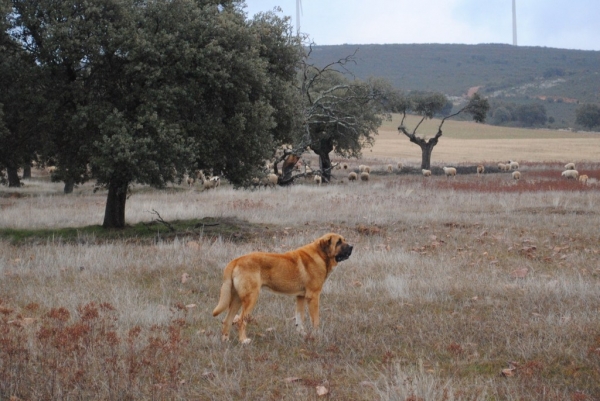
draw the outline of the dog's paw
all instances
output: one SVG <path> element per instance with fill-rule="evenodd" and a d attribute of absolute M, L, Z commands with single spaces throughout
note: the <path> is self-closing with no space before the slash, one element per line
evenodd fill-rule
<path fill-rule="evenodd" d="M 301 326 L 297 326 L 296 329 L 297 333 L 301 336 L 305 336 L 306 334 L 306 330 Z"/>
<path fill-rule="evenodd" d="M 244 345 L 247 345 L 251 343 L 252 340 L 248 338 L 244 339 L 241 343 Z"/>
<path fill-rule="evenodd" d="M 223 342 L 228 342 L 229 340 L 229 335 L 222 335 L 221 340 Z"/>

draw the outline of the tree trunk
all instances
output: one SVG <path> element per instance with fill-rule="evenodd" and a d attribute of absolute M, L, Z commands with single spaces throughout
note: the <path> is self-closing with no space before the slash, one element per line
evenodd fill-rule
<path fill-rule="evenodd" d="M 26 164 L 23 168 L 23 179 L 31 179 L 31 166 L 28 164 Z"/>
<path fill-rule="evenodd" d="M 398 127 L 398 130 L 409 138 L 410 141 L 416 144 L 421 148 L 422 152 L 422 160 L 421 169 L 430 169 L 431 156 L 433 149 L 437 144 L 439 139 L 442 136 L 441 123 L 438 131 L 434 137 L 428 140 L 416 136 L 414 132 L 412 133 L 408 132 L 404 126 Z"/>
<path fill-rule="evenodd" d="M 67 194 L 71 194 L 73 191 L 75 183 L 74 179 L 70 178 L 69 178 L 64 181 L 64 193 Z"/>
<path fill-rule="evenodd" d="M 18 174 L 18 169 L 13 167 L 7 167 L 7 171 L 9 187 L 21 187 L 21 183 Z"/>
<path fill-rule="evenodd" d="M 128 183 L 116 182 L 110 182 L 108 186 L 108 192 L 103 225 L 104 228 L 123 228 L 125 225 L 125 209 L 127 194 Z"/>
<path fill-rule="evenodd" d="M 292 177 L 292 173 L 295 166 L 300 158 L 300 157 L 294 154 L 289 154 L 284 160 L 282 167 L 282 173 L 280 181 L 281 185 L 287 185 L 293 183 Z"/>
<path fill-rule="evenodd" d="M 333 148 L 333 142 L 329 139 L 324 139 L 319 142 L 319 147 L 312 150 L 319 156 L 320 169 L 322 178 L 328 183 L 331 179 L 331 161 L 329 155 Z"/>
<path fill-rule="evenodd" d="M 430 143 L 428 143 L 421 145 L 420 145 L 422 152 L 422 161 L 421 168 L 424 169 L 430 169 L 431 157 L 432 152 L 435 145 L 435 143 L 428 142 Z"/>
<path fill-rule="evenodd" d="M 319 161 L 320 165 L 321 175 L 325 182 L 330 182 L 331 178 L 331 161 L 329 155 L 329 153 L 317 153 L 319 157 Z"/>

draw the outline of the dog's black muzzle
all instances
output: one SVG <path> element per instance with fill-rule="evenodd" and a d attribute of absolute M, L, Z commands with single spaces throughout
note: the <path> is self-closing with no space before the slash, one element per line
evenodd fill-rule
<path fill-rule="evenodd" d="M 350 245 L 346 245 L 342 247 L 342 251 L 335 257 L 336 262 L 340 262 L 345 260 L 349 258 L 352 252 L 353 248 L 354 247 Z"/>

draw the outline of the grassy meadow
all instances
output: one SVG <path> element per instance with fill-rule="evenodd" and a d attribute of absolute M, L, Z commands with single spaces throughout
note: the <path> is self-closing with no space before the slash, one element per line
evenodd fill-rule
<path fill-rule="evenodd" d="M 433 153 L 434 164 L 456 163 L 465 168 L 483 161 L 488 172 L 481 177 L 465 173 L 448 179 L 438 173 L 427 179 L 418 174 L 418 148 L 403 137 L 411 157 L 380 152 L 380 142 L 363 159 L 349 161 L 351 170 L 364 163 L 373 167 L 369 182 L 348 183 L 346 170 L 335 170 L 333 183 L 316 187 L 309 179 L 289 188 L 235 190 L 226 184 L 212 191 L 176 186 L 160 191 L 135 185 L 126 207 L 127 229 L 108 233 L 100 229 L 106 194 L 86 184 L 68 196 L 44 175 L 27 181 L 22 189 L 0 188 L 0 399 L 197 400 L 600 400 L 600 185 L 599 137 L 568 133 L 590 143 L 578 157 L 513 156 L 520 147 L 512 143 L 536 139 L 494 137 L 511 148 L 503 157 L 494 158 L 496 149 L 481 147 L 466 160 L 442 158 L 441 145 L 454 139 L 465 143 L 481 141 L 451 133 L 452 123 Z M 341 233 L 355 248 L 350 259 L 339 264 L 326 282 L 321 300 L 321 327 L 302 338 L 294 331 L 294 298 L 263 291 L 247 329 L 253 343 L 241 346 L 234 327 L 231 343 L 220 342 L 220 321 L 210 315 L 217 302 L 223 269 L 229 260 L 252 251 L 283 252 L 300 246 L 330 231 Z M 591 177 L 587 186 L 560 177 L 565 162 L 576 161 L 578 170 Z M 510 158 L 521 162 L 522 179 L 518 182 L 493 167 Z M 389 162 L 403 161 L 406 168 L 388 173 L 384 169 Z M 385 139 L 393 131 L 384 127 L 379 136 Z"/>

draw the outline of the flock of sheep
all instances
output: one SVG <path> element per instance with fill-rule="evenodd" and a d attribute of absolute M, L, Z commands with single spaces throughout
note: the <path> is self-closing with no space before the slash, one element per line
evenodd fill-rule
<path fill-rule="evenodd" d="M 220 186 L 220 176 L 206 176 L 202 170 L 196 172 L 196 176 L 186 175 L 183 180 L 191 188 L 197 180 L 205 190 L 216 188 Z M 371 167 L 367 165 L 358 165 L 358 172 L 352 171 L 349 172 L 347 178 L 349 182 L 360 181 L 369 181 L 371 171 Z M 569 163 L 564 166 L 565 170 L 560 174 L 563 178 L 579 180 L 583 184 L 587 184 L 588 180 L 588 176 L 584 174 L 580 175 L 576 169 L 574 163 Z M 518 162 L 510 160 L 506 163 L 498 163 L 497 167 L 499 171 L 512 171 L 511 175 L 513 180 L 517 181 L 521 179 L 521 175 Z M 261 178 L 253 178 L 252 185 L 257 186 L 274 187 L 278 185 L 279 176 L 272 172 Z M 443 166 L 442 168 L 446 177 L 456 177 L 458 170 L 454 167 Z M 339 163 L 334 167 L 338 170 L 350 170 L 348 162 Z M 321 185 L 323 181 L 321 175 L 315 173 L 313 180 L 315 184 Z M 476 169 L 478 177 L 485 173 L 485 166 L 479 164 Z M 428 169 L 422 169 L 422 175 L 425 177 L 431 177 L 432 171 Z M 388 164 L 385 170 L 389 173 L 394 172 L 394 165 Z M 397 170 L 401 171 L 404 167 L 402 162 L 398 162 L 396 166 Z"/>
<path fill-rule="evenodd" d="M 356 181 L 360 179 L 362 181 L 369 181 L 371 170 L 370 166 L 364 165 L 359 165 L 359 173 L 353 172 L 353 171 L 348 174 L 348 181 Z M 343 163 L 336 168 L 346 170 L 350 169 L 348 163 Z M 392 164 L 387 164 L 386 170 L 388 173 L 392 173 L 394 168 Z M 397 170 L 402 170 L 403 166 L 402 162 L 397 162 Z"/>
<path fill-rule="evenodd" d="M 569 163 L 565 165 L 565 170 L 560 174 L 563 178 L 579 180 L 583 184 L 587 184 L 588 178 L 589 178 L 586 174 L 579 175 L 574 163 Z M 519 171 L 519 163 L 510 159 L 507 163 L 498 163 L 498 170 L 503 171 L 512 171 L 511 175 L 513 180 L 517 181 L 521 179 L 521 171 Z M 365 165 L 360 165 L 358 175 L 355 171 L 348 174 L 348 181 L 355 181 L 360 180 L 365 181 L 369 180 L 370 167 Z M 457 168 L 444 166 L 442 168 L 446 177 L 456 177 L 457 173 Z M 485 173 L 485 165 L 478 165 L 476 170 L 479 177 Z M 422 169 L 422 175 L 425 177 L 431 177 L 432 171 L 428 169 Z M 393 172 L 393 164 L 388 164 L 386 169 L 389 174 Z M 348 163 L 343 163 L 339 168 L 348 169 Z M 402 170 L 403 165 L 400 161 L 398 164 L 398 170 Z"/>
<path fill-rule="evenodd" d="M 573 163 L 569 163 L 565 165 L 565 170 L 560 175 L 568 179 L 573 179 L 577 180 L 578 179 L 582 184 L 586 184 L 589 178 L 586 174 L 579 175 L 578 171 L 575 168 L 575 164 Z"/>
<path fill-rule="evenodd" d="M 202 170 L 196 171 L 195 176 L 185 174 L 184 178 L 184 182 L 189 186 L 187 187 L 192 187 L 197 180 L 201 184 L 205 191 L 206 190 L 216 188 L 220 186 L 221 181 L 219 176 L 210 175 L 207 177 Z"/>

